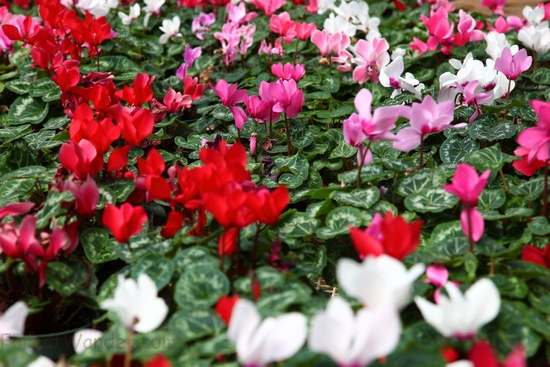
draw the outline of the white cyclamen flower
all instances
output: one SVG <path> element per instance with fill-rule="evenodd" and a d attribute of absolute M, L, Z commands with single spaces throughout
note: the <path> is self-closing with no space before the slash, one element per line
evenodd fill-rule
<path fill-rule="evenodd" d="M 130 10 L 128 15 L 122 12 L 119 12 L 118 15 L 121 19 L 123 25 L 129 25 L 140 16 L 141 8 L 140 10 L 140 5 L 136 3 L 132 6 L 131 6 L 129 10 Z"/>
<path fill-rule="evenodd" d="M 424 264 L 416 264 L 411 269 L 407 269 L 401 261 L 384 254 L 377 257 L 369 256 L 360 264 L 350 259 L 340 259 L 337 265 L 336 273 L 339 286 L 345 293 L 360 300 L 366 307 L 386 307 L 394 310 L 401 309 L 408 304 L 414 280 L 424 273 Z"/>
<path fill-rule="evenodd" d="M 149 19 L 153 14 L 157 16 L 159 16 L 161 11 L 161 7 L 165 4 L 165 0 L 144 0 L 145 4 L 145 6 L 143 9 L 144 13 L 146 14 L 144 18 L 144 27 L 147 27 Z"/>
<path fill-rule="evenodd" d="M 323 25 L 323 29 L 332 34 L 339 33 L 343 33 L 350 37 L 354 36 L 356 32 L 356 26 L 352 24 L 349 20 L 340 15 L 335 16 L 334 13 L 331 13 L 328 18 L 326 18 Z"/>
<path fill-rule="evenodd" d="M 541 55 L 547 53 L 550 49 L 550 29 L 548 26 L 548 22 L 542 22 L 539 26 L 531 25 L 531 26 L 522 28 L 518 33 L 517 39 L 522 42 L 525 46 L 531 49 Z"/>
<path fill-rule="evenodd" d="M 57 365 L 56 363 L 47 357 L 43 356 L 39 356 L 38 358 L 31 363 L 26 366 L 29 367 L 56 367 Z"/>
<path fill-rule="evenodd" d="M 228 338 L 235 344 L 238 360 L 245 366 L 263 367 L 273 362 L 284 360 L 294 355 L 302 346 L 306 340 L 307 334 L 307 320 L 304 315 L 294 312 L 275 317 L 269 317 L 262 322 L 255 305 L 250 301 L 241 299 L 235 305 L 232 312 L 231 320 L 228 327 Z"/>
<path fill-rule="evenodd" d="M 469 339 L 476 335 L 480 328 L 491 321 L 498 315 L 501 301 L 499 292 L 494 284 L 491 280 L 485 278 L 474 283 L 463 295 L 456 284 L 449 282 L 446 283 L 445 288 L 449 297 L 442 295 L 438 305 L 434 304 L 420 297 L 415 297 L 415 302 L 422 314 L 426 322 L 433 326 L 436 330 L 446 337 L 454 337 L 461 340 Z"/>
<path fill-rule="evenodd" d="M 339 297 L 334 297 L 328 303 L 326 311 L 318 313 L 313 317 L 308 345 L 312 351 L 327 354 L 341 367 L 364 366 L 378 358 L 386 356 L 392 352 L 398 344 L 401 331 L 401 323 L 397 311 L 385 308 L 363 308 L 355 315 L 352 309 L 346 301 Z"/>
<path fill-rule="evenodd" d="M 100 306 L 104 309 L 116 312 L 124 326 L 141 333 L 146 333 L 155 330 L 164 320 L 168 312 L 168 308 L 164 299 L 157 296 L 157 289 L 155 284 L 151 278 L 145 273 L 141 273 L 138 277 L 137 283 L 133 278 L 125 279 L 123 275 L 118 275 L 118 284 L 115 290 L 114 297 L 101 302 Z"/>
<path fill-rule="evenodd" d="M 4 314 L 0 316 L 0 326 L 1 340 L 8 340 L 12 336 L 22 336 L 24 331 L 25 321 L 29 311 L 28 306 L 24 302 L 20 301 L 14 304 L 4 312 Z"/>
<path fill-rule="evenodd" d="M 390 87 L 394 89 L 391 98 L 401 94 L 403 89 L 415 94 L 416 98 L 420 99 L 420 92 L 414 88 L 420 83 L 411 73 L 406 73 L 404 78 L 400 76 L 404 70 L 403 57 L 399 56 L 392 61 L 392 62 L 381 69 L 379 77 L 380 84 L 386 87 Z"/>
<path fill-rule="evenodd" d="M 110 10 L 119 7 L 119 0 L 80 0 L 76 3 L 76 7 L 83 12 L 87 11 L 91 14 L 96 18 L 104 16 L 108 14 Z"/>
<path fill-rule="evenodd" d="M 179 16 L 174 16 L 172 20 L 168 19 L 163 20 L 162 25 L 159 29 L 165 34 L 160 36 L 159 41 L 160 44 L 166 44 L 169 38 L 175 37 L 177 36 L 181 36 L 181 33 L 179 31 L 181 23 Z"/>

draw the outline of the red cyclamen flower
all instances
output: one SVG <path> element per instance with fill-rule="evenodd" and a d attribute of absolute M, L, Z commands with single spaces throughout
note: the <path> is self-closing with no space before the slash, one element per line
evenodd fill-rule
<path fill-rule="evenodd" d="M 127 243 L 132 235 L 139 233 L 143 225 L 147 220 L 147 215 L 144 208 L 140 206 L 135 207 L 128 203 L 123 203 L 120 208 L 110 204 L 106 205 L 102 218 L 102 223 L 109 229 L 110 229 L 117 241 L 123 243 Z"/>

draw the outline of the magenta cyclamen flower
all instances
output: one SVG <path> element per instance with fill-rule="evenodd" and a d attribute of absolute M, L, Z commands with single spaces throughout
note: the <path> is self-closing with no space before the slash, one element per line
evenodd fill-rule
<path fill-rule="evenodd" d="M 448 192 L 457 196 L 460 200 L 464 208 L 460 216 L 462 229 L 466 236 L 473 241 L 477 241 L 482 237 L 484 229 L 484 220 L 482 214 L 474 207 L 477 205 L 478 199 L 488 182 L 488 178 L 490 174 L 490 170 L 486 170 L 483 174 L 479 175 L 473 167 L 465 163 L 461 163 L 457 167 L 451 184 L 444 185 L 444 189 Z"/>
<path fill-rule="evenodd" d="M 394 148 L 403 151 L 407 152 L 419 146 L 426 135 L 444 130 L 453 127 L 462 127 L 466 125 L 465 123 L 451 125 L 454 115 L 454 101 L 446 101 L 439 104 L 428 94 L 421 103 L 413 103 L 412 107 L 406 106 L 401 107 L 400 114 L 410 120 L 410 126 L 404 128 L 397 133 L 396 140 L 393 144 Z"/>
<path fill-rule="evenodd" d="M 215 13 L 210 13 L 208 14 L 201 12 L 198 17 L 194 18 L 192 24 L 192 31 L 199 40 L 204 40 L 204 35 L 210 30 L 210 26 L 215 22 Z"/>
<path fill-rule="evenodd" d="M 550 160 L 550 103 L 548 102 L 534 100 L 529 103 L 538 115 L 539 119 L 535 127 L 527 128 L 520 133 L 518 137 L 518 142 L 520 146 L 528 151 L 527 163 L 531 164 L 537 160 L 545 162 Z"/>
<path fill-rule="evenodd" d="M 512 55 L 510 47 L 505 47 L 502 51 L 502 53 L 500 57 L 496 59 L 495 63 L 494 68 L 504 74 L 508 80 L 516 80 L 521 73 L 529 69 L 532 63 L 532 57 L 527 55 L 527 51 L 524 49 L 519 50 L 516 54 Z"/>
<path fill-rule="evenodd" d="M 287 118 L 295 118 L 302 109 L 304 101 L 304 96 L 302 90 L 297 88 L 296 80 L 291 79 L 289 80 L 280 80 L 269 84 L 269 95 L 278 102 L 273 105 L 273 111 L 280 113 L 284 112 Z"/>
<path fill-rule="evenodd" d="M 271 70 L 272 74 L 283 80 L 287 80 L 292 79 L 297 82 L 304 76 L 306 72 L 303 64 L 298 64 L 294 65 L 290 63 L 286 63 L 284 66 L 282 63 L 272 64 Z"/>
<path fill-rule="evenodd" d="M 371 41 L 359 40 L 353 49 L 351 50 L 356 54 L 352 61 L 357 65 L 353 71 L 353 79 L 362 84 L 371 79 L 376 84 L 378 81 L 380 70 L 390 62 L 390 56 L 388 52 L 389 46 L 388 42 L 384 39 L 379 39 L 375 37 Z"/>
<path fill-rule="evenodd" d="M 243 103 L 248 93 L 246 90 L 237 90 L 237 83 L 229 85 L 224 79 L 220 79 L 215 86 L 211 86 L 221 99 L 224 106 L 228 107 L 234 116 L 235 124 L 238 129 L 242 129 L 244 123 L 248 118 L 246 114 L 242 108 L 234 105 L 239 103 Z"/>

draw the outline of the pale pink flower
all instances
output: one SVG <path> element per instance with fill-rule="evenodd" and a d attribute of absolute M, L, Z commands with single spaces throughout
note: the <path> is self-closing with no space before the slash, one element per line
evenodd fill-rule
<path fill-rule="evenodd" d="M 342 33 L 337 33 L 331 34 L 325 30 L 321 31 L 317 30 L 314 30 L 311 36 L 311 40 L 314 45 L 320 50 L 321 56 L 329 56 L 332 52 L 335 54 L 339 54 L 341 51 L 346 49 L 350 44 L 350 37 Z"/>
<path fill-rule="evenodd" d="M 232 4 L 234 3 L 229 3 L 226 5 L 226 9 L 228 17 L 228 21 L 234 23 L 241 24 L 245 24 L 251 21 L 257 17 L 257 12 L 246 12 L 245 2 L 241 2 L 237 5 Z"/>
<path fill-rule="evenodd" d="M 494 68 L 504 74 L 508 80 L 516 80 L 521 73 L 529 69 L 532 63 L 532 57 L 527 55 L 527 51 L 523 48 L 513 55 L 509 47 L 504 47 L 500 57 L 496 59 L 495 63 Z"/>
<path fill-rule="evenodd" d="M 210 30 L 210 26 L 215 22 L 215 13 L 208 13 L 208 14 L 201 12 L 198 17 L 194 18 L 192 24 L 192 31 L 199 40 L 204 40 L 204 35 Z"/>
<path fill-rule="evenodd" d="M 379 39 L 375 36 L 371 41 L 359 40 L 356 45 L 352 47 L 352 51 L 355 55 L 352 62 L 357 65 L 353 71 L 353 79 L 362 84 L 371 79 L 376 84 L 378 81 L 380 70 L 390 62 L 390 56 L 388 52 L 389 46 L 388 42 L 384 39 Z"/>
<path fill-rule="evenodd" d="M 419 146 L 427 134 L 443 131 L 448 128 L 466 126 L 465 123 L 453 125 L 451 123 L 454 117 L 454 101 L 446 101 L 439 104 L 428 94 L 421 103 L 413 103 L 412 107 L 406 106 L 401 107 L 401 115 L 409 119 L 410 126 L 402 129 L 396 134 L 396 139 L 393 144 L 394 148 L 403 151 L 407 152 Z"/>

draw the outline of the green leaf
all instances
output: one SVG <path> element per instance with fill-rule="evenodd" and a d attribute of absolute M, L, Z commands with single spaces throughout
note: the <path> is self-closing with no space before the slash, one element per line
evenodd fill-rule
<path fill-rule="evenodd" d="M 469 243 L 467 238 L 464 234 L 461 227 L 460 221 L 453 221 L 439 224 L 434 229 L 428 243 L 427 250 L 432 253 L 434 253 L 448 257 L 452 257 L 465 254 L 469 249 Z"/>
<path fill-rule="evenodd" d="M 541 312 L 545 313 L 546 315 L 550 315 L 550 293 L 547 286 L 534 285 L 530 285 L 530 291 L 528 295 L 528 299 L 531 305 L 536 309 Z"/>
<path fill-rule="evenodd" d="M 25 136 L 24 138 L 27 142 L 29 148 L 33 150 L 48 149 L 61 145 L 64 142 L 60 141 L 52 141 L 52 139 L 55 135 L 55 131 L 51 130 L 42 130 L 42 131 L 35 133 L 30 134 Z"/>
<path fill-rule="evenodd" d="M 16 80 L 12 80 L 5 83 L 5 87 L 9 90 L 20 95 L 22 95 L 27 94 L 29 89 L 31 85 L 31 82 L 27 80 L 18 79 Z"/>
<path fill-rule="evenodd" d="M 49 109 L 48 105 L 41 100 L 26 95 L 18 97 L 11 105 L 8 115 L 8 123 L 14 125 L 18 125 L 26 123 L 37 124 L 41 122 L 46 118 Z"/>
<path fill-rule="evenodd" d="M 469 128 L 469 134 L 472 139 L 479 140 L 490 141 L 501 140 L 513 137 L 515 135 L 516 131 L 515 125 L 511 121 L 504 119 L 497 119 L 496 115 L 488 113 L 479 116 Z"/>
<path fill-rule="evenodd" d="M 541 236 L 544 236 L 550 233 L 550 225 L 547 218 L 542 216 L 541 216 L 534 218 L 528 223 L 528 227 L 533 234 Z"/>
<path fill-rule="evenodd" d="M 539 198 L 544 188 L 544 177 L 536 177 L 538 178 L 533 178 L 528 181 L 521 184 L 517 186 L 510 187 L 510 190 L 513 194 L 521 196 L 525 196 L 526 199 L 530 201 L 535 200 Z"/>
<path fill-rule="evenodd" d="M 264 292 L 258 300 L 257 302 L 257 306 L 261 314 L 268 315 L 278 314 L 287 310 L 291 305 L 300 304 L 307 302 L 311 295 L 311 290 L 308 286 L 301 282 L 295 281 L 288 281 L 283 289 L 272 293 Z"/>
<path fill-rule="evenodd" d="M 180 249 L 176 254 L 173 260 L 175 267 L 177 272 L 191 271 L 197 268 L 210 268 L 214 269 L 219 267 L 219 259 L 213 256 L 207 248 L 198 246 L 194 246 L 186 249 Z"/>
<path fill-rule="evenodd" d="M 513 298 L 523 298 L 529 293 L 529 289 L 526 283 L 522 280 L 516 277 L 500 274 L 494 274 L 490 279 L 494 282 L 498 289 L 501 296 L 505 296 Z"/>
<path fill-rule="evenodd" d="M 132 60 L 125 56 L 108 55 L 106 56 L 101 56 L 99 62 L 99 67 L 100 71 L 105 72 L 109 72 L 116 76 L 117 76 L 117 80 L 120 80 L 118 74 L 127 73 L 129 80 L 133 80 L 137 72 L 137 66 Z M 88 74 L 92 72 L 97 72 L 97 64 L 95 62 L 80 66 L 82 74 Z"/>
<path fill-rule="evenodd" d="M 408 210 L 424 213 L 431 212 L 440 212 L 453 207 L 458 203 L 458 198 L 455 196 L 447 192 L 442 188 L 436 188 L 434 189 L 427 189 L 414 194 L 411 194 L 406 197 L 404 202 L 405 206 Z"/>
<path fill-rule="evenodd" d="M 194 310 L 179 310 L 170 318 L 169 325 L 170 330 L 177 334 L 184 341 L 190 341 L 199 339 L 208 336 L 219 334 L 226 327 L 222 320 L 218 317 L 214 311 L 206 309 L 196 309 Z"/>
<path fill-rule="evenodd" d="M 48 287 L 59 293 L 62 297 L 67 297 L 81 289 L 82 289 L 88 277 L 88 270 L 85 264 L 80 261 L 73 261 L 67 264 L 60 262 L 49 262 L 46 271 L 46 278 Z"/>
<path fill-rule="evenodd" d="M 479 171 L 484 171 L 489 168 L 492 172 L 497 171 L 501 169 L 505 163 L 513 162 L 516 158 L 515 157 L 501 152 L 499 144 L 492 145 L 493 146 L 479 150 L 470 154 L 466 158 L 466 162 L 470 163 Z"/>
<path fill-rule="evenodd" d="M 512 274 L 528 279 L 541 276 L 542 277 L 550 277 L 550 269 L 534 263 L 526 261 L 518 260 L 513 260 L 506 263 Z"/>
<path fill-rule="evenodd" d="M 499 355 L 503 356 L 507 355 L 518 345 L 522 345 L 525 349 L 525 353 L 527 357 L 531 357 L 536 353 L 541 341 L 541 337 L 525 324 L 527 324 L 525 319 L 528 315 L 528 308 L 524 303 L 516 301 L 514 302 L 503 300 L 500 309 L 497 319 L 485 327 L 484 330 L 491 344 L 497 351 Z"/>
<path fill-rule="evenodd" d="M 280 184 L 285 184 L 287 188 L 291 189 L 295 189 L 299 187 L 303 184 L 304 180 L 299 177 L 293 174 L 289 173 L 284 173 L 279 177 L 278 182 Z"/>
<path fill-rule="evenodd" d="M 72 192 L 67 190 L 68 191 L 61 192 L 53 190 L 49 190 L 44 206 L 35 214 L 37 219 L 36 226 L 38 228 L 43 228 L 49 223 L 51 219 L 57 217 L 66 212 L 66 209 L 62 207 L 64 203 L 68 203 L 74 201 L 74 196 Z"/>
<path fill-rule="evenodd" d="M 459 136 L 453 135 L 442 143 L 441 147 L 439 152 L 441 160 L 446 164 L 456 164 L 460 163 L 464 161 L 467 155 L 478 150 L 480 146 L 478 142 L 468 137 L 463 138 Z"/>
<path fill-rule="evenodd" d="M 378 164 L 372 164 L 372 163 L 363 167 L 361 173 L 361 183 L 367 182 L 374 181 L 384 178 L 393 176 L 393 174 L 384 170 L 383 166 Z M 345 183 L 351 183 L 355 184 L 357 179 L 358 169 L 354 169 L 352 170 L 338 174 L 338 180 Z"/>
<path fill-rule="evenodd" d="M 306 157 L 299 153 L 289 157 L 283 156 L 279 156 L 274 159 L 274 162 L 278 168 L 277 173 L 290 172 L 303 181 L 307 180 L 309 173 L 309 163 Z"/>
<path fill-rule="evenodd" d="M 326 227 L 320 228 L 316 231 L 317 236 L 324 239 L 331 238 L 340 235 L 349 233 L 349 226 L 359 227 L 362 223 L 362 214 L 360 210 L 352 207 L 338 207 L 331 211 L 327 216 L 325 223 Z"/>
<path fill-rule="evenodd" d="M 181 309 L 191 310 L 192 309 L 204 309 L 212 306 L 223 296 L 228 294 L 230 286 L 227 278 L 224 273 L 216 269 L 197 268 L 192 271 L 185 271 L 176 284 L 175 288 L 174 299 Z"/>
<path fill-rule="evenodd" d="M 484 210 L 499 209 L 506 201 L 506 195 L 504 189 L 486 189 L 480 194 L 478 205 L 479 209 Z"/>
<path fill-rule="evenodd" d="M 212 114 L 215 119 L 226 122 L 232 122 L 234 121 L 234 117 L 228 107 L 221 105 L 214 110 Z"/>
<path fill-rule="evenodd" d="M 380 196 L 380 190 L 375 187 L 370 187 L 366 189 L 355 189 L 350 192 L 334 191 L 330 194 L 330 198 L 341 204 L 346 204 L 354 206 L 360 208 L 368 209 L 372 206 L 379 200 Z"/>
<path fill-rule="evenodd" d="M 305 213 L 297 212 L 290 212 L 284 214 L 276 225 L 271 228 L 274 231 L 283 237 L 296 238 L 301 238 L 313 235 L 320 224 L 320 220 L 315 218 L 309 218 Z"/>
<path fill-rule="evenodd" d="M 357 154 L 357 148 L 353 146 L 350 145 L 343 140 L 338 142 L 337 146 L 332 150 L 328 158 L 330 159 L 339 158 L 348 158 Z"/>
<path fill-rule="evenodd" d="M 447 181 L 447 177 L 440 171 L 432 169 L 422 169 L 401 179 L 396 190 L 399 195 L 404 196 L 412 194 L 417 194 L 426 189 L 438 188 L 442 187 Z"/>
<path fill-rule="evenodd" d="M 290 127 L 291 144 L 295 147 L 300 148 L 304 148 L 308 146 L 313 142 L 314 138 L 314 133 L 310 130 L 308 125 L 304 124 L 295 124 Z"/>
<path fill-rule="evenodd" d="M 153 279 L 158 290 L 161 290 L 171 279 L 174 272 L 174 263 L 169 259 L 157 253 L 147 253 L 146 255 L 140 258 L 132 268 L 131 273 L 132 277 L 137 279 L 138 275 L 145 272 L 152 279 Z"/>
<path fill-rule="evenodd" d="M 117 259 L 118 257 L 116 249 L 117 246 L 124 246 L 116 242 L 113 238 L 109 238 L 109 234 L 106 230 L 98 228 L 87 228 L 80 234 L 80 241 L 87 259 L 91 262 L 96 264 L 108 262 Z"/>
<path fill-rule="evenodd" d="M 261 267 L 255 270 L 255 279 L 259 284 L 262 290 L 268 289 L 272 289 L 285 286 L 285 275 L 280 271 L 270 267 Z M 246 277 L 237 279 L 235 282 L 235 289 L 241 294 L 251 294 L 252 285 L 251 282 L 251 276 Z"/>
<path fill-rule="evenodd" d="M 550 69 L 546 68 L 540 68 L 534 72 L 529 78 L 535 83 L 543 85 L 550 85 Z"/>
<path fill-rule="evenodd" d="M 31 97 L 41 97 L 50 92 L 55 91 L 56 93 L 59 92 L 59 88 L 57 84 L 48 78 L 44 78 L 32 83 L 32 88 L 28 88 L 28 92 Z"/>
<path fill-rule="evenodd" d="M 0 142 L 9 142 L 16 139 L 23 137 L 32 132 L 31 124 L 24 124 L 26 125 L 14 126 L 6 126 L 0 130 Z"/>

